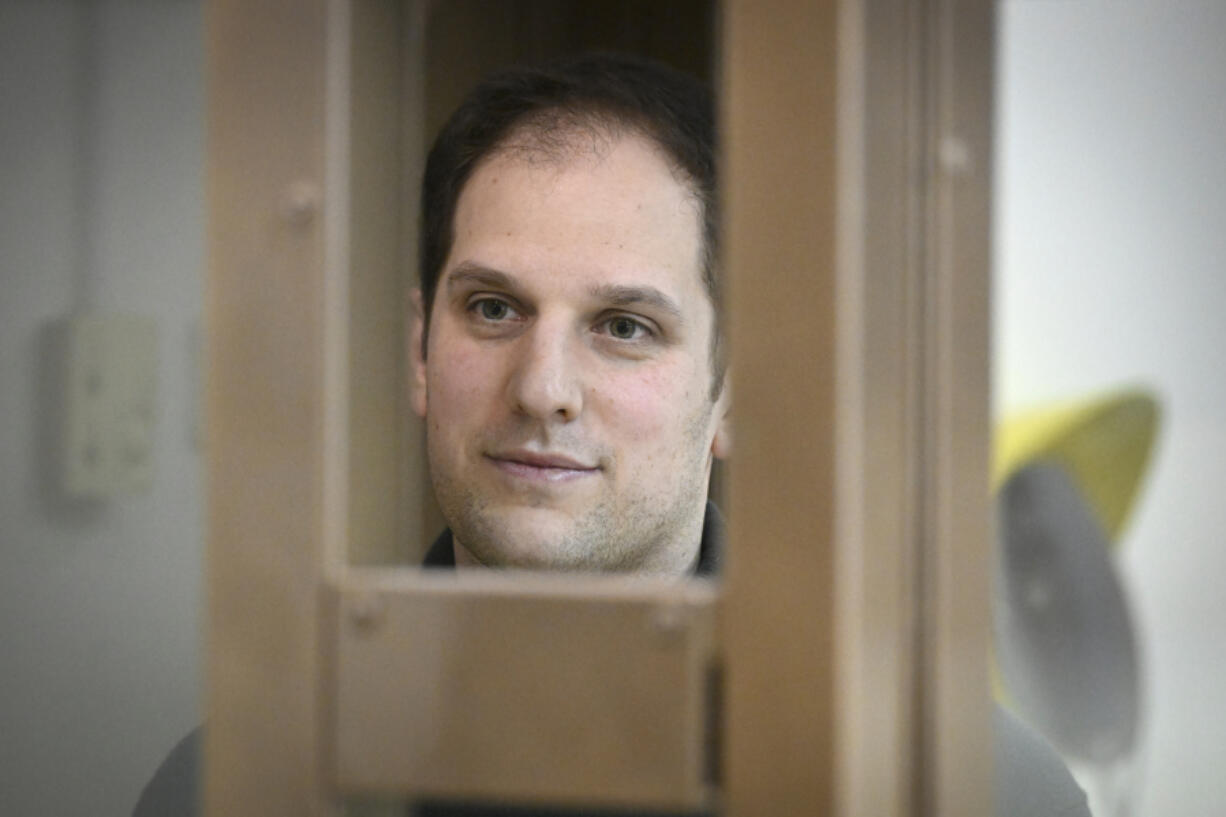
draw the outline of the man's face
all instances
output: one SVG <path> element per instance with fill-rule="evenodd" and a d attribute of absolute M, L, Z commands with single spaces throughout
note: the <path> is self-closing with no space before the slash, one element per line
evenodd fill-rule
<path fill-rule="evenodd" d="M 434 489 L 455 537 L 458 560 L 519 567 L 681 573 L 690 567 L 697 554 L 712 456 L 725 453 L 724 400 L 711 401 L 713 309 L 701 279 L 701 221 L 698 201 L 647 139 L 634 135 L 603 137 L 582 133 L 565 157 L 509 149 L 487 158 L 471 176 L 458 199 L 453 247 L 440 275 L 431 315 L 426 360 L 416 343 L 414 408 L 425 420 Z"/>

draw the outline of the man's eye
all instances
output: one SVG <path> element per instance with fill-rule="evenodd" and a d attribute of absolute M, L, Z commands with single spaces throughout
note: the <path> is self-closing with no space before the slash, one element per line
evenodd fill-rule
<path fill-rule="evenodd" d="M 471 305 L 469 309 L 474 309 L 482 319 L 493 321 L 501 321 L 510 318 L 513 310 L 507 302 L 499 299 L 491 298 L 482 298 Z"/>
<path fill-rule="evenodd" d="M 606 323 L 607 331 L 611 337 L 621 340 L 636 340 L 641 339 L 646 335 L 650 334 L 650 330 L 641 322 L 627 316 L 616 316 L 609 319 Z"/>

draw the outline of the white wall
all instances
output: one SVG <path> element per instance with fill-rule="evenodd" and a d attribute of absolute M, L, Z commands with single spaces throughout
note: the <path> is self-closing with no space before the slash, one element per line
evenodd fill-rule
<path fill-rule="evenodd" d="M 1142 632 L 1148 687 L 1138 815 L 1220 815 L 1226 795 L 1226 593 L 1221 591 L 1226 573 L 1226 365 L 1221 359 L 1226 349 L 1226 3 L 1216 0 L 1088 0 L 1061 2 L 1006 0 L 1001 7 L 996 235 L 995 394 L 998 412 L 1132 382 L 1149 386 L 1160 395 L 1165 416 L 1157 451 L 1134 523 L 1124 535 L 1122 563 Z"/>
<path fill-rule="evenodd" d="M 201 3 L 182 0 L 24 0 L 0 0 L 0 664 L 0 815 L 127 815 L 158 760 L 200 718 L 202 514 L 200 456 L 192 437 L 199 370 L 192 349 L 199 329 L 203 259 L 203 60 Z M 154 486 L 149 494 L 88 505 L 65 502 L 47 484 L 48 456 L 55 443 L 47 419 L 56 409 L 54 371 L 44 357 L 44 329 L 80 307 L 145 313 L 157 319 L 160 347 Z"/>

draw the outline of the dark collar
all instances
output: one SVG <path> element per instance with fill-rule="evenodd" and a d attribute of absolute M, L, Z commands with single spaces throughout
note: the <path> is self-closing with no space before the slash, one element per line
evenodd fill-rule
<path fill-rule="evenodd" d="M 708 502 L 705 510 L 703 532 L 701 537 L 699 557 L 693 574 L 700 576 L 712 576 L 718 574 L 722 558 L 724 534 L 724 524 L 718 508 L 712 503 Z M 455 568 L 455 557 L 451 530 L 445 529 L 430 547 L 423 561 L 423 566 L 431 568 Z"/>

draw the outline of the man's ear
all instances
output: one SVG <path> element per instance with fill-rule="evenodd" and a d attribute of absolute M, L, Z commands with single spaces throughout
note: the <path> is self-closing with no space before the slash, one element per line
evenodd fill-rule
<path fill-rule="evenodd" d="M 723 385 L 714 408 L 714 415 L 717 423 L 711 446 L 712 455 L 718 459 L 724 459 L 731 455 L 733 441 L 731 407 L 732 403 L 731 392 L 731 380 L 730 371 L 726 369 L 722 374 L 723 380 Z"/>
<path fill-rule="evenodd" d="M 408 315 L 408 360 L 410 371 L 409 386 L 411 406 L 417 415 L 424 418 L 426 414 L 427 404 L 427 390 L 424 337 L 425 325 L 425 315 L 421 290 L 415 287 L 409 294 Z"/>

